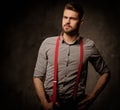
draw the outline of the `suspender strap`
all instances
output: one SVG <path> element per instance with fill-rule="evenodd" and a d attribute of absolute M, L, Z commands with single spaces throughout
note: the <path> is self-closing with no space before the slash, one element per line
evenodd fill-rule
<path fill-rule="evenodd" d="M 56 101 L 56 95 L 57 81 L 57 77 L 58 73 L 57 75 L 58 69 L 58 55 L 59 45 L 60 37 L 58 37 L 56 43 L 55 52 L 54 56 L 55 54 L 54 61 L 54 75 L 53 88 L 53 95 L 52 100 L 54 104 Z"/>
<path fill-rule="evenodd" d="M 55 51 L 54 56 L 54 74 L 53 89 L 53 94 L 51 98 L 51 101 L 54 103 L 56 103 L 56 98 L 57 84 L 58 69 L 58 56 L 59 48 L 60 36 L 58 36 L 56 43 Z M 80 42 L 80 63 L 78 69 L 78 73 L 76 79 L 74 88 L 73 93 L 73 97 L 76 97 L 77 89 L 79 81 L 79 79 L 81 71 L 83 60 L 83 41 L 81 37 Z"/>
<path fill-rule="evenodd" d="M 81 71 L 82 67 L 83 59 L 83 41 L 81 37 L 80 42 L 80 63 L 78 69 L 78 73 L 76 79 L 74 88 L 73 92 L 73 96 L 75 99 L 76 96 L 78 85 Z"/>

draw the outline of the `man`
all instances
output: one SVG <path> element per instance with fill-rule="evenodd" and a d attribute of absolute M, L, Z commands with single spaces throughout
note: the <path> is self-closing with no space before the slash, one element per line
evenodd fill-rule
<path fill-rule="evenodd" d="M 36 64 L 33 79 L 34 84 L 36 91 L 44 110 L 68 110 L 66 109 L 73 110 L 86 110 L 92 103 L 97 97 L 103 89 L 104 87 L 107 83 L 110 77 L 110 72 L 105 62 L 96 47 L 94 42 L 91 40 L 80 36 L 79 31 L 80 26 L 83 22 L 83 16 L 84 12 L 83 9 L 80 4 L 76 3 L 69 3 L 65 5 L 65 7 L 62 20 L 62 32 L 60 36 L 51 37 L 44 40 L 40 47 Z M 90 94 L 86 94 L 85 91 L 87 75 L 88 65 L 88 61 L 91 62 L 95 69 L 100 75 L 100 77 L 93 90 Z"/>

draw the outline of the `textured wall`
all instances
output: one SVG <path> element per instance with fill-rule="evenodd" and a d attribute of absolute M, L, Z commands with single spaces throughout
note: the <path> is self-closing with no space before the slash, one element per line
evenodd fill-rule
<path fill-rule="evenodd" d="M 1 43 L 1 62 L 0 93 L 1 106 L 3 106 L 5 110 L 9 109 L 16 110 L 40 110 L 40 105 L 35 92 L 32 80 L 32 77 L 39 47 L 42 41 L 47 37 L 59 34 L 61 30 L 61 26 L 62 8 L 66 2 L 71 0 L 44 0 L 44 2 L 32 1 L 31 2 L 26 0 L 26 2 L 21 0 L 13 0 L 15 1 L 3 2 L 2 5 L 3 7 L 1 12 L 2 12 L 0 20 L 2 30 L 0 39 Z M 119 81 L 120 76 L 119 72 L 120 48 L 119 44 L 120 40 L 120 34 L 118 26 L 120 25 L 119 19 L 120 17 L 119 4 L 115 2 L 110 3 L 99 1 L 95 2 L 95 0 L 81 0 L 81 4 L 82 3 L 85 10 L 85 16 L 84 23 L 81 27 L 80 33 L 84 37 L 90 38 L 96 42 L 96 45 L 100 51 L 108 65 L 112 73 L 112 77 L 109 83 L 105 89 L 100 95 L 93 105 L 89 110 L 112 110 L 117 108 L 119 103 L 118 101 L 119 97 L 120 88 Z M 87 92 L 90 92 L 94 86 L 96 81 L 100 77 L 96 73 L 90 64 L 89 70 L 87 86 Z M 49 1 L 51 3 L 46 3 Z"/>

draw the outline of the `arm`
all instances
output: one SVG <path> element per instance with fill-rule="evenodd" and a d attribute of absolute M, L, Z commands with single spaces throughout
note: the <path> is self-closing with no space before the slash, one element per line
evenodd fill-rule
<path fill-rule="evenodd" d="M 91 40 L 89 40 L 88 47 L 90 48 L 88 48 L 90 52 L 89 60 L 90 62 L 93 66 L 96 71 L 96 72 L 100 74 L 100 77 L 97 82 L 95 86 L 91 92 L 91 93 L 86 95 L 86 97 L 79 103 L 79 107 L 80 109 L 78 110 L 82 110 L 82 108 L 88 108 L 94 101 L 97 97 L 102 91 L 108 82 L 110 78 L 111 74 L 109 69 L 106 63 L 100 53 L 96 47 L 95 42 Z"/>
<path fill-rule="evenodd" d="M 110 78 L 110 73 L 103 73 L 98 80 L 93 90 L 90 94 L 88 94 L 84 100 L 79 103 L 79 110 L 82 110 L 82 108 L 89 107 L 92 103 L 102 91 L 103 90 L 105 86 L 108 82 Z"/>
<path fill-rule="evenodd" d="M 94 88 L 90 95 L 93 99 L 97 99 L 96 98 L 101 92 L 104 88 L 105 86 L 108 82 L 110 78 L 110 73 L 105 73 L 101 75 Z"/>
<path fill-rule="evenodd" d="M 53 105 L 51 101 L 49 104 L 46 98 L 44 90 L 43 83 L 40 79 L 41 78 L 33 78 L 33 81 L 37 95 L 39 98 L 44 109 L 45 110 L 53 110 L 52 106 L 53 108 Z"/>
<path fill-rule="evenodd" d="M 101 93 L 105 86 L 108 82 L 110 78 L 111 72 L 110 74 L 110 70 L 107 65 L 105 61 L 97 48 L 94 41 L 89 41 L 89 45 L 90 51 L 91 55 L 90 53 L 89 60 L 90 62 L 93 66 L 96 71 L 96 72 L 100 74 L 100 77 L 97 82 L 91 93 L 88 95 L 88 98 L 92 100 L 95 100 L 100 93 Z"/>
<path fill-rule="evenodd" d="M 44 40 L 41 45 L 39 49 L 38 55 L 34 71 L 33 77 L 33 81 L 36 92 L 37 95 L 40 101 L 40 102 L 42 105 L 44 109 L 44 110 L 48 110 L 48 109 L 52 110 L 52 103 L 48 103 L 47 98 L 46 100 L 46 95 L 44 89 L 43 81 L 46 74 L 47 64 L 48 61 L 47 60 L 46 48 L 47 44 L 46 40 Z"/>

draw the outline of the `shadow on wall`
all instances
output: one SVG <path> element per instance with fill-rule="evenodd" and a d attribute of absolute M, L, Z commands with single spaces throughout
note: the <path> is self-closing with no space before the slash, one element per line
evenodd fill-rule
<path fill-rule="evenodd" d="M 9 109 L 18 110 L 27 110 L 25 109 L 34 110 L 40 110 L 41 107 L 38 99 L 37 99 L 32 80 L 32 76 L 33 74 L 37 56 L 39 47 L 41 43 L 45 38 L 50 36 L 57 35 L 61 32 L 61 26 L 62 8 L 67 0 L 61 1 L 57 0 L 53 0 L 49 3 L 46 2 L 48 0 L 44 0 L 45 2 L 39 2 L 35 1 L 33 2 L 13 1 L 17 5 L 13 6 L 11 1 L 9 4 L 4 3 L 5 7 L 6 5 L 10 9 L 4 10 L 3 15 L 3 21 L 0 25 L 3 27 L 1 42 L 2 46 L 1 47 L 3 51 L 1 55 L 1 65 L 1 91 L 1 106 L 3 106 L 5 110 Z M 112 10 L 111 4 L 99 4 L 100 2 L 97 3 L 91 0 L 91 2 L 87 0 L 82 3 L 85 9 L 85 21 L 81 29 L 81 35 L 84 37 L 88 37 L 95 41 L 99 49 L 104 57 L 110 68 L 112 73 L 112 77 L 110 82 L 106 88 L 91 108 L 91 110 L 110 110 L 117 109 L 119 101 L 117 101 L 119 92 L 118 87 L 119 89 L 119 64 L 120 56 L 118 52 L 120 52 L 120 46 L 118 46 L 120 40 L 119 36 L 119 32 L 118 28 L 119 24 L 117 21 L 118 17 L 118 7 L 117 2 Z M 99 78 L 98 73 L 97 75 L 92 66 L 90 64 L 89 70 L 87 86 L 87 92 L 91 91 L 97 78 Z"/>

